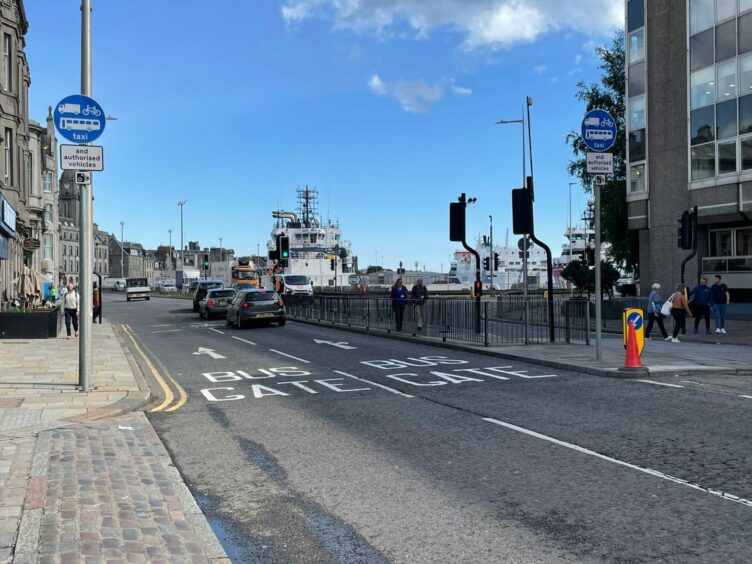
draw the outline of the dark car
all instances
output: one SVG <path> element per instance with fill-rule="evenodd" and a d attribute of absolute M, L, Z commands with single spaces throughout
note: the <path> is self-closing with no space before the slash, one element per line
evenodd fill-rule
<path fill-rule="evenodd" d="M 224 283 L 220 280 L 202 280 L 197 283 L 193 298 L 193 309 L 194 313 L 199 313 L 199 302 L 205 297 L 208 290 L 216 288 L 224 288 Z"/>
<path fill-rule="evenodd" d="M 199 301 L 199 317 L 203 318 L 210 319 L 216 316 L 226 316 L 228 305 L 235 296 L 235 290 L 226 288 L 214 288 L 208 290 L 204 298 Z"/>
<path fill-rule="evenodd" d="M 267 322 L 277 322 L 280 326 L 284 326 L 286 322 L 286 314 L 284 304 L 279 295 L 274 290 L 254 289 L 239 291 L 229 305 L 227 311 L 227 324 L 236 324 L 238 328 L 242 328 L 252 321 Z"/>

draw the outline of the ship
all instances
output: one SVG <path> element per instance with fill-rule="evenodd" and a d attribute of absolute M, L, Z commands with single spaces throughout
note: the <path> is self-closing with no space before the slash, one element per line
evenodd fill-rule
<path fill-rule="evenodd" d="M 357 260 L 353 255 L 351 242 L 343 239 L 339 221 L 322 220 L 318 206 L 319 196 L 317 188 L 297 188 L 297 204 L 296 211 L 277 210 L 272 212 L 272 216 L 275 220 L 267 246 L 270 251 L 275 249 L 278 236 L 289 236 L 290 255 L 287 267 L 283 268 L 285 274 L 303 275 L 308 277 L 314 287 L 340 287 L 347 284 L 349 276 L 355 271 Z M 280 272 L 272 266 L 266 274 L 271 275 Z"/>

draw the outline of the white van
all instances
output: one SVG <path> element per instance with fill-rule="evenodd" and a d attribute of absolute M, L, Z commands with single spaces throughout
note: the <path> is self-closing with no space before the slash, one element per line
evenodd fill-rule
<path fill-rule="evenodd" d="M 312 283 L 309 277 L 304 275 L 289 274 L 285 274 L 280 276 L 283 286 L 282 291 L 283 295 L 305 296 L 309 297 L 313 297 L 313 288 Z"/>
<path fill-rule="evenodd" d="M 150 299 L 150 288 L 146 279 L 147 278 L 128 278 L 126 281 L 126 300 L 129 302 L 134 299 L 143 299 L 149 301 Z"/>
<path fill-rule="evenodd" d="M 120 278 L 108 277 L 104 279 L 102 284 L 103 290 L 114 291 L 124 291 L 126 284 L 126 278 Z"/>

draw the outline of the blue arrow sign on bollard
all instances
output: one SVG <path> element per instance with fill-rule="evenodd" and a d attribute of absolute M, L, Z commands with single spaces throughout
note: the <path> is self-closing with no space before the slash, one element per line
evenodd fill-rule
<path fill-rule="evenodd" d="M 65 139 L 74 143 L 85 144 L 93 142 L 103 133 L 106 122 L 104 111 L 96 101 L 84 95 L 71 95 L 60 101 L 55 109 L 53 117 L 56 128 Z"/>
<path fill-rule="evenodd" d="M 615 143 L 617 132 L 616 122 L 612 116 L 604 110 L 600 109 L 594 109 L 587 113 L 582 123 L 581 132 L 583 141 L 590 150 L 597 152 L 604 152 L 611 148 Z"/>

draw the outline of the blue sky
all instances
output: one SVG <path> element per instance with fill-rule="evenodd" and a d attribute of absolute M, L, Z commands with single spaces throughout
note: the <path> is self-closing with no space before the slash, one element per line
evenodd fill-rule
<path fill-rule="evenodd" d="M 448 241 L 448 204 L 463 191 L 479 200 L 468 209 L 468 235 L 487 233 L 489 214 L 494 216 L 495 240 L 502 243 L 508 226 L 511 234 L 510 190 L 521 183 L 520 127 L 493 125 L 499 119 L 518 119 L 525 95 L 533 97 L 532 115 L 538 235 L 559 254 L 567 222 L 568 162 L 571 152 L 562 140 L 568 131 L 579 128 L 584 108 L 574 98 L 577 80 L 595 81 L 598 76 L 593 46 L 608 41 L 622 18 L 622 0 L 365 0 L 213 1 L 93 0 L 93 96 L 116 121 L 110 121 L 100 141 L 105 149 L 105 171 L 95 177 L 95 219 L 102 229 L 119 234 L 121 220 L 125 222 L 125 237 L 153 248 L 168 241 L 168 230 L 173 229 L 173 244 L 179 245 L 179 200 L 185 199 L 185 240 L 199 240 L 202 246 L 223 244 L 241 254 L 255 253 L 257 243 L 264 249 L 272 226 L 271 210 L 295 208 L 295 188 L 307 185 L 320 189 L 322 215 L 338 219 L 363 267 L 378 261 L 393 269 L 399 261 L 447 269 L 456 245 Z M 28 17 L 27 54 L 31 70 L 30 111 L 32 119 L 43 122 L 48 106 L 80 90 L 80 0 L 57 0 L 53 2 L 25 2 Z M 587 200 L 574 188 L 573 208 Z"/>

